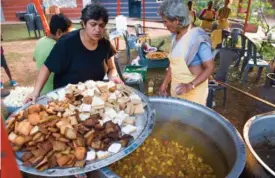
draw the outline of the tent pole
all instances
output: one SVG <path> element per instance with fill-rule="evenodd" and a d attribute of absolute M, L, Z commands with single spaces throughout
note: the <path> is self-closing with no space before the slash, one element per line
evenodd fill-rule
<path fill-rule="evenodd" d="M 142 12 L 143 26 L 143 33 L 145 33 L 145 0 L 142 0 Z"/>
<path fill-rule="evenodd" d="M 251 0 L 248 0 L 248 4 L 246 12 L 246 16 L 244 26 L 244 30 L 243 28 L 244 34 L 245 34 L 247 26 L 247 24 L 250 13 Z"/>
<path fill-rule="evenodd" d="M 120 4 L 120 0 L 117 0 L 117 15 L 120 15 L 120 11 L 121 9 Z"/>
<path fill-rule="evenodd" d="M 40 16 L 44 30 L 46 34 L 46 35 L 50 35 L 50 31 L 49 26 L 47 22 L 46 18 L 43 11 L 41 7 L 41 5 L 39 1 L 40 0 L 33 0 L 35 6 Z"/>
<path fill-rule="evenodd" d="M 6 129 L 2 117 L 1 118 L 1 145 L 2 143 L 1 148 L 1 177 L 4 178 L 22 178 L 21 174 L 18 168 L 14 154 L 14 153 L 9 140 L 8 139 L 8 134 L 6 131 Z"/>

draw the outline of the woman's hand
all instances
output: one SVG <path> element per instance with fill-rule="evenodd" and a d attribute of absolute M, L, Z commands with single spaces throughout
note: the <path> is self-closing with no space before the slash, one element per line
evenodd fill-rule
<path fill-rule="evenodd" d="M 187 93 L 193 89 L 192 86 L 192 84 L 191 83 L 185 84 L 186 83 L 183 83 L 179 84 L 176 88 L 176 94 L 179 95 L 184 94 L 182 93 Z"/>
<path fill-rule="evenodd" d="M 29 95 L 28 95 L 24 101 L 24 103 L 32 102 L 33 104 L 37 101 L 36 100 L 39 96 L 40 95 L 39 92 L 34 91 Z"/>
<path fill-rule="evenodd" d="M 163 83 L 160 88 L 159 91 L 159 95 L 162 96 L 167 96 L 167 84 Z"/>
<path fill-rule="evenodd" d="M 110 79 L 108 80 L 112 81 L 117 84 L 124 84 L 124 83 L 119 77 L 115 76 L 112 76 L 108 78 Z"/>

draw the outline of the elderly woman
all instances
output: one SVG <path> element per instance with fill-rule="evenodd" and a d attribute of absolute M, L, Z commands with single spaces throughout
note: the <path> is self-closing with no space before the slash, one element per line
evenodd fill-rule
<path fill-rule="evenodd" d="M 58 40 L 44 64 L 40 69 L 35 85 L 34 91 L 26 100 L 26 102 L 33 101 L 39 96 L 41 91 L 51 72 L 54 73 L 54 84 L 53 88 L 55 89 L 66 86 L 68 84 L 75 84 L 89 80 L 102 80 L 107 72 L 109 80 L 118 83 L 123 82 L 118 78 L 113 57 L 115 53 L 114 49 L 109 41 L 103 38 L 105 26 L 108 22 L 108 14 L 106 9 L 102 6 L 98 4 L 88 4 L 82 11 L 81 19 L 83 27 L 82 29 L 73 31 L 62 37 Z"/>
<path fill-rule="evenodd" d="M 160 89 L 160 95 L 167 95 L 166 89 L 171 80 L 171 96 L 189 100 L 200 104 L 205 105 L 208 93 L 208 79 L 214 69 L 214 64 L 209 37 L 201 27 L 193 27 L 189 17 L 189 12 L 186 6 L 179 0 L 165 0 L 161 5 L 159 9 L 159 13 L 163 20 L 164 24 L 169 31 L 176 34 L 172 40 L 172 45 L 169 56 L 170 65 L 168 71 Z"/>

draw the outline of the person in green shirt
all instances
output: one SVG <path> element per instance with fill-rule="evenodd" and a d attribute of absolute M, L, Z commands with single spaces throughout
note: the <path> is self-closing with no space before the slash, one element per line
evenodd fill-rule
<path fill-rule="evenodd" d="M 69 32 L 69 30 L 71 27 L 72 22 L 65 15 L 61 14 L 57 14 L 52 16 L 49 26 L 50 26 L 50 32 L 51 34 L 42 38 L 37 41 L 33 56 L 33 60 L 36 62 L 36 66 L 37 70 L 40 70 L 41 66 L 43 66 L 45 62 L 56 42 L 61 36 Z M 54 74 L 52 72 L 44 87 L 41 93 L 41 95 L 45 94 L 53 90 L 53 79 Z"/>

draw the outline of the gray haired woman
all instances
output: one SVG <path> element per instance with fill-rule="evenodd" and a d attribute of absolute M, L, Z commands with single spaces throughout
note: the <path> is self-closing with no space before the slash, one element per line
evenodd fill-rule
<path fill-rule="evenodd" d="M 170 65 L 168 71 L 160 89 L 160 95 L 167 95 L 167 87 L 171 80 L 171 96 L 189 100 L 200 104 L 205 105 L 208 93 L 208 79 L 213 72 L 214 68 L 213 56 L 211 50 L 211 45 L 209 37 L 201 27 L 193 27 L 192 23 L 189 17 L 189 10 L 181 0 L 164 0 L 159 9 L 159 14 L 162 18 L 164 24 L 171 33 L 175 34 L 172 40 L 172 44 L 169 56 Z"/>

